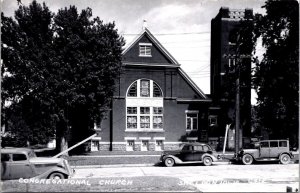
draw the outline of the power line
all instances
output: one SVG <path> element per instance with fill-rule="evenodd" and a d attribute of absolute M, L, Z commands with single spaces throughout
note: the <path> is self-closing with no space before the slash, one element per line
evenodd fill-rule
<path fill-rule="evenodd" d="M 208 34 L 211 32 L 209 31 L 205 31 L 201 32 L 189 32 L 173 33 L 162 33 L 152 34 L 156 36 L 161 35 L 161 36 L 166 35 L 188 35 L 203 34 Z M 122 34 L 120 35 L 139 35 L 141 34 L 126 33 L 124 33 Z"/>

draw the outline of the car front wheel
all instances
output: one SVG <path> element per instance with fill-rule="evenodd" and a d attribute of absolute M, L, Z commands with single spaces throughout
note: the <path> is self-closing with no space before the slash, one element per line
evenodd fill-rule
<path fill-rule="evenodd" d="M 56 172 L 52 173 L 49 177 L 49 179 L 58 179 L 56 180 L 61 179 L 65 179 L 65 177 L 62 173 Z"/>
<path fill-rule="evenodd" d="M 286 154 L 282 154 L 280 157 L 280 163 L 283 164 L 288 164 L 290 161 L 290 156 Z"/>
<path fill-rule="evenodd" d="M 164 162 L 167 167 L 172 167 L 175 163 L 174 159 L 170 158 L 166 158 Z"/>
<path fill-rule="evenodd" d="M 242 161 L 244 165 L 251 165 L 253 162 L 253 157 L 251 155 L 247 154 L 245 154 L 244 156 L 243 154 Z"/>
<path fill-rule="evenodd" d="M 210 157 L 204 157 L 203 159 L 203 163 L 205 166 L 209 166 L 212 165 L 212 158 Z"/>

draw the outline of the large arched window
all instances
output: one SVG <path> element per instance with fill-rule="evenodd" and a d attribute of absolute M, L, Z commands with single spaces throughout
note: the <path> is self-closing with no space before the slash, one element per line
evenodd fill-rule
<path fill-rule="evenodd" d="M 126 130 L 131 131 L 154 131 L 163 129 L 163 94 L 161 89 L 157 83 L 152 80 L 146 79 L 139 79 L 132 83 L 129 87 L 127 91 L 126 104 Z"/>
<path fill-rule="evenodd" d="M 132 83 L 127 92 L 127 97 L 162 97 L 162 91 L 158 84 L 151 80 L 147 79 L 140 79 Z"/>

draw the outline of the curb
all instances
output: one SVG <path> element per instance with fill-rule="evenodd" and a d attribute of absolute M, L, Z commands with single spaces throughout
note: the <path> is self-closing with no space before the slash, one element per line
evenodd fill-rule
<path fill-rule="evenodd" d="M 128 167 L 148 167 L 155 166 L 155 164 L 116 164 L 112 165 L 90 165 L 74 166 L 70 166 L 74 169 L 78 169 L 91 168 L 113 168 Z"/>

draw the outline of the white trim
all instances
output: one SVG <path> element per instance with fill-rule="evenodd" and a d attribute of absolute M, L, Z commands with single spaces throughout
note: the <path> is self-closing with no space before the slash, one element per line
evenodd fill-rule
<path fill-rule="evenodd" d="M 136 43 L 137 42 L 142 38 L 144 34 L 146 34 L 150 37 L 149 38 L 157 47 L 172 63 L 173 64 L 177 64 L 179 67 L 179 64 L 173 56 L 162 46 L 159 42 L 151 33 L 147 28 L 144 28 L 136 38 L 123 50 L 122 55 L 125 55 Z"/>
<path fill-rule="evenodd" d="M 164 144 L 183 144 L 185 142 L 164 142 Z"/>
<path fill-rule="evenodd" d="M 138 138 L 134 137 L 124 137 L 124 140 L 136 140 Z"/>
<path fill-rule="evenodd" d="M 140 140 L 151 140 L 151 137 L 139 137 Z"/>
<path fill-rule="evenodd" d="M 153 137 L 154 140 L 165 140 L 165 137 Z"/>
<path fill-rule="evenodd" d="M 126 129 L 125 132 L 165 132 L 165 130 L 163 129 Z"/>
<path fill-rule="evenodd" d="M 199 110 L 185 110 L 185 113 L 199 113 Z"/>
<path fill-rule="evenodd" d="M 149 63 L 137 63 L 127 62 L 123 62 L 123 65 L 126 66 L 126 65 L 131 66 L 138 66 L 153 67 L 153 66 L 160 67 L 168 67 L 177 68 L 181 65 L 179 64 L 178 64 L 174 65 L 176 64 L 162 63 L 152 63 L 150 66 Z"/>
<path fill-rule="evenodd" d="M 95 137 L 90 140 L 99 141 L 101 140 L 101 137 Z"/>
<path fill-rule="evenodd" d="M 191 78 L 180 68 L 178 68 L 179 74 L 181 74 L 183 77 L 185 79 L 189 82 L 193 89 L 195 89 L 196 92 L 205 99 L 207 99 L 207 97 L 204 93 L 195 83 L 196 82 L 193 82 Z"/>
<path fill-rule="evenodd" d="M 198 137 L 188 137 L 185 139 L 190 140 L 198 140 Z"/>
<path fill-rule="evenodd" d="M 140 42 L 139 45 L 146 46 L 152 46 L 152 43 L 144 43 Z"/>
<path fill-rule="evenodd" d="M 101 145 L 107 145 L 111 144 L 111 142 L 107 142 L 101 141 L 98 143 Z M 115 144 L 126 144 L 126 142 L 112 142 L 113 146 Z"/>

